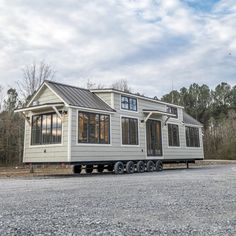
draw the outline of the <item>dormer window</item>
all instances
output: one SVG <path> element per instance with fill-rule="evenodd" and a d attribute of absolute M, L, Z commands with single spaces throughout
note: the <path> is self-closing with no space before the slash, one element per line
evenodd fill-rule
<path fill-rule="evenodd" d="M 130 97 L 126 96 L 121 96 L 121 108 L 126 110 L 137 111 L 137 99 L 135 98 Z"/>
<path fill-rule="evenodd" d="M 167 112 L 173 114 L 177 115 L 176 116 L 175 118 L 178 118 L 178 109 L 176 107 L 168 106 L 167 107 Z"/>

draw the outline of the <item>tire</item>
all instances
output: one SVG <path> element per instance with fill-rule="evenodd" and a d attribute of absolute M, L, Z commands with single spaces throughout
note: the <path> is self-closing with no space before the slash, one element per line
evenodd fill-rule
<path fill-rule="evenodd" d="M 114 170 L 114 166 L 112 165 L 108 165 L 107 170 L 110 171 L 110 172 Z"/>
<path fill-rule="evenodd" d="M 80 174 L 82 170 L 82 166 L 80 165 L 74 165 L 73 168 L 73 173 L 78 174 Z"/>
<path fill-rule="evenodd" d="M 97 171 L 98 173 L 102 173 L 104 170 L 104 165 L 98 165 L 97 167 Z"/>
<path fill-rule="evenodd" d="M 114 169 L 115 174 L 123 174 L 124 172 L 124 166 L 122 162 L 116 162 L 114 168 Z"/>
<path fill-rule="evenodd" d="M 156 163 L 156 171 L 162 171 L 163 170 L 163 166 L 162 161 L 158 160 Z"/>
<path fill-rule="evenodd" d="M 145 170 L 145 163 L 142 161 L 138 161 L 137 166 L 137 172 L 139 173 L 143 173 Z"/>
<path fill-rule="evenodd" d="M 133 161 L 128 161 L 126 165 L 126 170 L 127 174 L 133 174 L 135 170 L 135 166 Z"/>
<path fill-rule="evenodd" d="M 86 165 L 86 166 L 85 170 L 87 174 L 89 174 L 93 172 L 93 165 Z"/>
<path fill-rule="evenodd" d="M 148 161 L 147 164 L 147 169 L 146 167 L 147 172 L 153 172 L 154 171 L 154 167 L 155 165 L 153 161 Z"/>

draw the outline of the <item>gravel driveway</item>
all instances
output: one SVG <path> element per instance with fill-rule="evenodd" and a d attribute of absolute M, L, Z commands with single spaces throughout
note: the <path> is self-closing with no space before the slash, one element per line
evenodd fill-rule
<path fill-rule="evenodd" d="M 189 169 L 175 169 L 158 172 L 118 176 L 111 174 L 97 174 L 78 176 L 64 176 L 58 177 L 54 176 L 17 179 L 0 179 L 0 235 L 110 235 L 236 235 L 236 165 L 223 165 L 221 166 L 213 166 L 197 167 Z"/>

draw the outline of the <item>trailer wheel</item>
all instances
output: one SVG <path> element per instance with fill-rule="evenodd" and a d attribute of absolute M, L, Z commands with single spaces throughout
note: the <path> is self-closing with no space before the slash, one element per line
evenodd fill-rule
<path fill-rule="evenodd" d="M 126 172 L 129 174 L 133 174 L 135 170 L 134 162 L 132 161 L 128 161 L 126 165 Z"/>
<path fill-rule="evenodd" d="M 89 174 L 93 172 L 93 165 L 86 165 L 86 169 L 85 167 L 86 174 L 87 173 Z"/>
<path fill-rule="evenodd" d="M 162 171 L 163 170 L 163 166 L 162 161 L 158 160 L 156 163 L 156 171 Z"/>
<path fill-rule="evenodd" d="M 80 165 L 74 165 L 73 168 L 73 173 L 80 174 L 82 170 L 82 166 Z"/>
<path fill-rule="evenodd" d="M 114 166 L 114 167 L 115 174 L 123 174 L 124 172 L 124 166 L 122 162 L 116 162 Z"/>
<path fill-rule="evenodd" d="M 114 166 L 112 165 L 108 165 L 107 170 L 109 171 L 113 171 L 114 170 Z"/>
<path fill-rule="evenodd" d="M 97 166 L 97 170 L 100 174 L 101 173 L 104 171 L 104 165 L 99 165 Z"/>
<path fill-rule="evenodd" d="M 147 171 L 148 172 L 153 172 L 154 170 L 154 166 L 155 166 L 153 161 L 148 161 L 147 164 L 147 169 L 146 167 Z"/>
<path fill-rule="evenodd" d="M 137 172 L 142 173 L 145 171 L 145 165 L 143 161 L 138 161 L 137 166 Z"/>

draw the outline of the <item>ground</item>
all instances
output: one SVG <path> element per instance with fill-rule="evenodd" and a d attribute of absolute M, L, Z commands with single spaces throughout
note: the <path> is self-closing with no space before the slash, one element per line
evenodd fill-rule
<path fill-rule="evenodd" d="M 118 176 L 108 173 L 77 176 L 68 175 L 37 177 L 0 178 L 0 235 L 110 235 L 236 235 L 236 165 L 196 166 L 189 169 L 171 169 L 158 172 L 128 175 L 126 174 Z"/>

